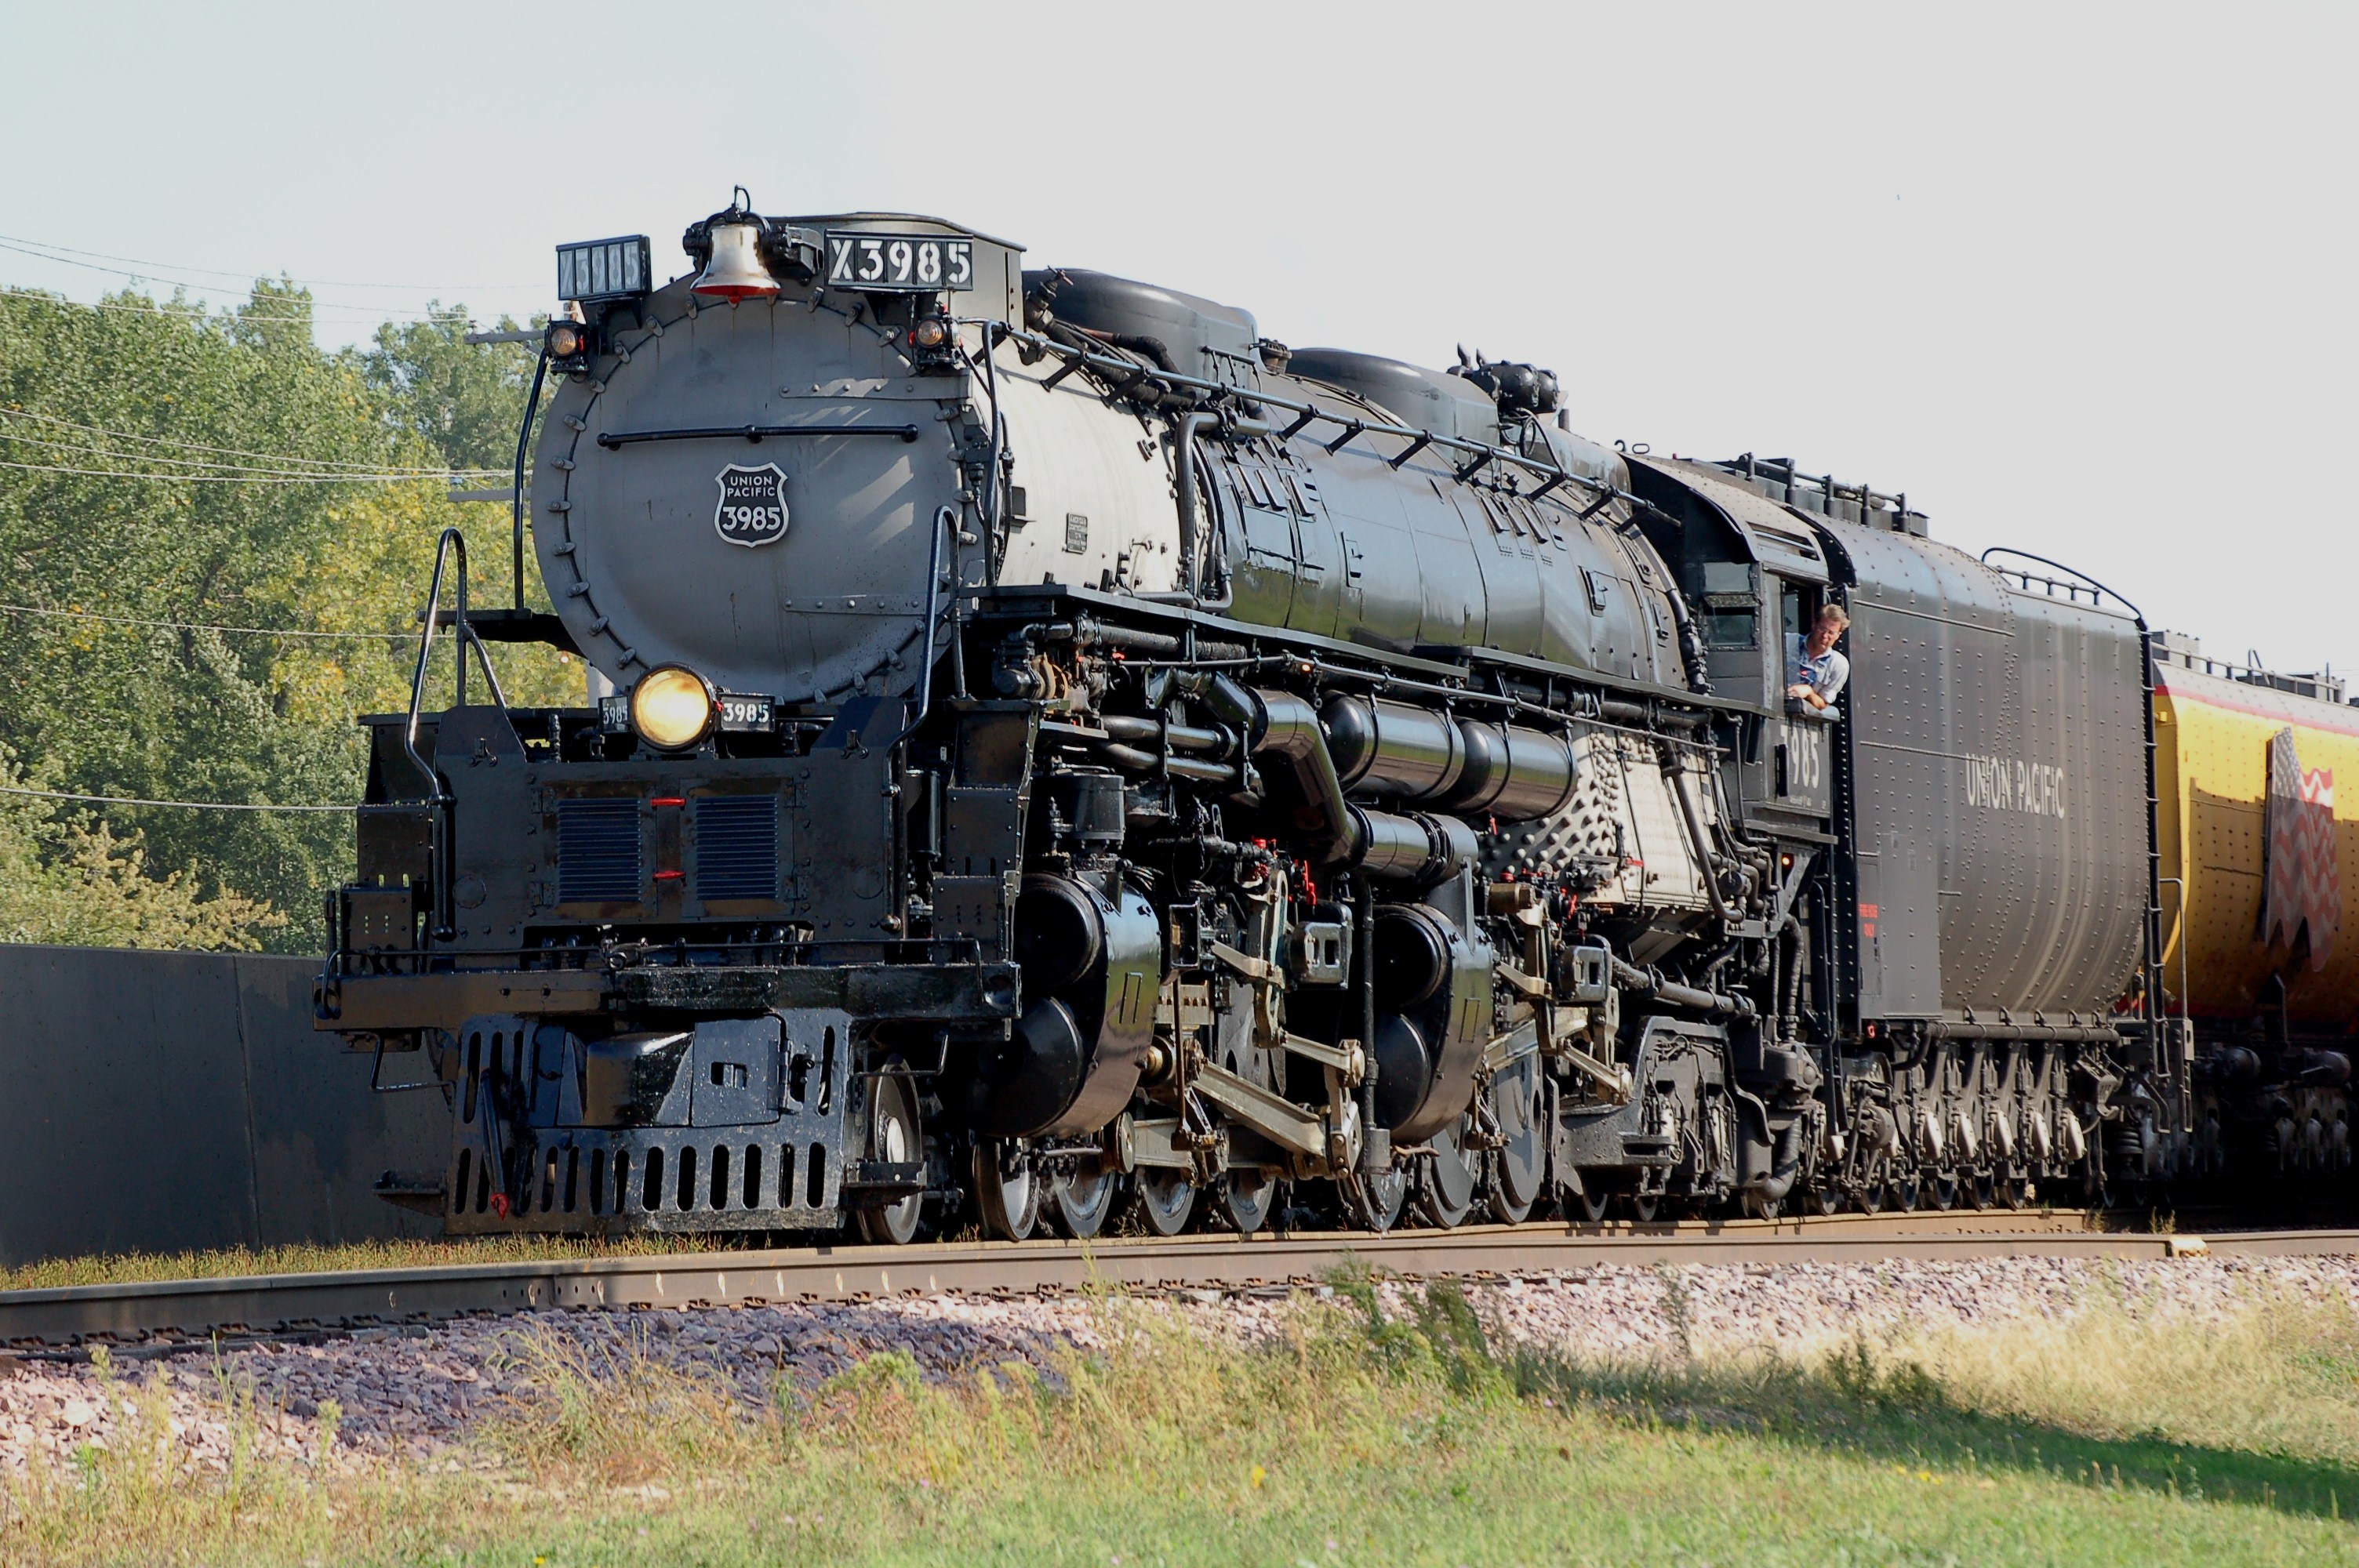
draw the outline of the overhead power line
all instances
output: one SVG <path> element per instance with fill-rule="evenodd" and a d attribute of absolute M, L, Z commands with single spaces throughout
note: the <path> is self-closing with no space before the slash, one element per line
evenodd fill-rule
<path fill-rule="evenodd" d="M 0 785 L 0 794 L 79 803 L 155 807 L 271 813 L 350 813 L 357 808 L 352 805 L 293 805 L 190 801 L 99 795 Z"/>
<path fill-rule="evenodd" d="M 207 296 L 221 295 L 229 292 L 221 286 L 199 280 L 110 266 L 54 255 L 0 241 L 0 251 L 6 251 L 51 263 L 102 272 L 133 280 L 163 283 Z M 386 307 L 339 303 L 313 297 L 307 302 L 313 314 L 324 313 L 382 318 L 386 314 Z M 248 297 L 254 297 L 255 291 L 251 285 L 244 291 Z M 299 316 L 284 319 L 300 320 Z"/>
<path fill-rule="evenodd" d="M 380 481 L 415 479 L 448 481 L 454 477 L 453 470 L 305 468 L 266 469 L 254 464 L 229 462 L 183 456 L 168 451 L 116 449 L 84 441 L 58 441 L 0 431 L 0 442 L 49 449 L 73 454 L 85 460 L 104 460 L 128 463 L 156 462 L 180 466 L 158 471 L 189 477 L 311 478 L 323 481 L 342 480 Z M 496 470 L 458 470 L 467 477 L 492 477 L 501 473 Z"/>
<path fill-rule="evenodd" d="M 227 293 L 223 285 L 141 267 L 135 268 L 82 260 L 0 238 L 0 249 L 47 262 L 135 279 L 167 283 L 203 294 Z M 310 307 L 315 311 L 383 316 L 386 308 L 379 304 L 342 303 L 313 297 Z M 256 281 L 270 282 L 266 274 L 248 276 L 245 291 L 251 297 Z M 287 284 L 297 285 L 299 280 L 286 277 Z M 439 291 L 416 290 L 420 294 Z"/>
<path fill-rule="evenodd" d="M 251 281 L 257 274 L 226 269 L 216 269 L 183 264 L 154 262 L 150 260 L 79 249 L 20 236 L 0 235 L 0 242 L 75 256 Z M 335 287 L 366 288 L 390 291 L 428 292 L 495 289 L 519 290 L 532 287 L 519 284 L 415 285 L 308 278 L 294 278 L 289 281 Z"/>
<path fill-rule="evenodd" d="M 72 308 L 147 315 L 173 314 L 190 320 L 214 324 L 271 323 L 302 325 L 315 325 L 312 317 L 243 311 L 234 317 L 217 313 L 201 301 L 150 300 L 147 305 L 131 305 L 107 301 L 92 302 L 75 301 L 44 290 L 7 286 L 0 287 L 0 296 Z"/>
<path fill-rule="evenodd" d="M 318 459 L 213 446 L 176 438 L 145 435 L 82 423 L 29 410 L 0 407 L 0 418 L 14 418 L 143 445 L 177 448 L 222 456 L 260 459 L 290 467 L 303 466 L 363 472 L 379 475 L 400 474 L 426 478 L 506 474 L 506 469 L 393 468 L 350 460 Z M 33 441 L 32 438 L 0 435 L 0 439 Z M 175 461 L 194 461 L 174 458 Z"/>
<path fill-rule="evenodd" d="M 84 477 L 95 477 L 148 482 L 215 483 L 277 485 L 299 484 L 362 484 L 418 483 L 434 476 L 398 474 L 306 473 L 297 474 L 190 472 L 184 471 L 147 472 L 109 469 L 89 469 L 59 465 L 0 461 L 0 469 Z"/>
<path fill-rule="evenodd" d="M 0 604 L 0 612 L 47 618 L 83 620 L 152 629 L 309 639 L 377 640 L 416 642 L 417 633 L 392 632 L 347 632 L 240 626 L 111 615 L 99 612 L 7 604 Z"/>

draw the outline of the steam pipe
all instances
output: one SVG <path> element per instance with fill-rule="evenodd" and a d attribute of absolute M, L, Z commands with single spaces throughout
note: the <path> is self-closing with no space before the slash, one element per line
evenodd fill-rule
<path fill-rule="evenodd" d="M 1802 949 L 1800 927 L 1789 913 L 1777 936 L 1777 950 L 1782 965 L 1778 1032 L 1780 1039 L 1791 1039 L 1797 1023 Z"/>
<path fill-rule="evenodd" d="M 1272 753 L 1288 761 L 1310 807 L 1322 817 L 1321 836 L 1327 841 L 1329 862 L 1356 860 L 1366 843 L 1362 826 L 1348 806 L 1315 709 L 1308 701 L 1288 692 L 1251 691 L 1256 710 L 1251 730 L 1256 737 L 1252 747 L 1255 754 Z"/>
<path fill-rule="evenodd" d="M 1667 980 L 1653 969 L 1641 969 L 1616 957 L 1611 961 L 1614 979 L 1626 990 L 1651 997 L 1665 1005 L 1713 1017 L 1755 1018 L 1757 1014 L 1752 1000 L 1743 996 L 1714 992 Z"/>
<path fill-rule="evenodd" d="M 1802 1118 L 1797 1114 L 1778 1133 L 1772 1146 L 1772 1168 L 1769 1174 L 1749 1189 L 1766 1203 L 1779 1203 L 1788 1195 L 1799 1174 L 1800 1166 Z"/>
<path fill-rule="evenodd" d="M 1197 580 L 1196 551 L 1198 534 L 1196 437 L 1206 424 L 1218 424 L 1218 415 L 1198 412 L 1180 416 L 1174 423 L 1174 433 L 1179 542 L 1185 585 L 1191 601 L 1198 598 L 1203 585 Z"/>
<path fill-rule="evenodd" d="M 1390 1164 L 1388 1146 L 1381 1164 L 1377 1159 L 1379 1136 L 1389 1141 L 1388 1132 L 1381 1134 L 1376 1122 L 1376 1092 L 1379 1066 L 1375 1043 L 1376 1013 L 1374 991 L 1373 892 L 1366 876 L 1357 879 L 1353 913 L 1354 926 L 1353 960 L 1360 1003 L 1359 1013 L 1363 1056 L 1365 1065 L 1359 1087 L 1363 1141 L 1361 1167 L 1364 1177 L 1373 1177 Z"/>
<path fill-rule="evenodd" d="M 1230 755 L 1237 745 L 1236 737 L 1231 732 L 1110 714 L 1100 719 L 1100 726 L 1110 735 L 1120 741 L 1144 742 L 1158 741 L 1174 750 L 1207 752 L 1217 758 Z"/>
<path fill-rule="evenodd" d="M 1705 651 L 1683 594 L 1675 584 L 1666 593 L 1671 608 L 1688 687 L 1692 693 L 1710 694 L 1712 687 L 1708 675 Z"/>
<path fill-rule="evenodd" d="M 1097 754 L 1118 767 L 1142 773 L 1168 773 L 1170 776 L 1203 783 L 1234 786 L 1240 781 L 1236 768 L 1223 763 L 1180 756 L 1159 756 L 1112 740 L 1096 743 Z"/>
<path fill-rule="evenodd" d="M 1936 1041 L 2023 1041 L 2039 1043 L 2113 1044 L 2120 1040 L 2119 1031 L 2111 1025 L 2081 1026 L 1991 1023 L 1970 1023 L 1937 1021 L 1925 1025 L 1926 1038 Z"/>
<path fill-rule="evenodd" d="M 1667 745 L 1658 749 L 1659 762 L 1669 773 L 1690 844 L 1702 873 L 1701 881 L 1714 914 L 1725 923 L 1735 924 L 1743 917 L 1728 905 L 1718 885 L 1717 859 L 1709 849 L 1683 763 Z"/>

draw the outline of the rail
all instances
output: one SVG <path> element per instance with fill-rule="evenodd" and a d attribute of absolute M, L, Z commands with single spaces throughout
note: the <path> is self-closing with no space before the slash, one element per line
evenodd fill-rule
<path fill-rule="evenodd" d="M 675 1307 L 803 1300 L 861 1301 L 917 1292 L 1028 1293 L 1112 1287 L 1136 1292 L 1310 1284 L 1335 1268 L 1361 1265 L 1406 1277 L 1527 1275 L 1602 1264 L 1858 1262 L 1890 1259 L 1961 1260 L 2017 1255 L 2155 1260 L 2194 1255 L 2359 1255 L 2359 1231 L 2344 1229 L 2159 1234 L 2098 1231 L 2084 1211 L 2062 1210 L 1569 1227 L 1539 1225 L 1246 1238 L 1220 1235 L 1068 1241 L 976 1242 L 665 1254 L 92 1285 L 0 1292 L 0 1344 L 49 1357 L 86 1355 L 91 1343 L 126 1343 L 144 1355 L 208 1349 L 223 1336 L 304 1333 L 455 1316 L 569 1308 Z"/>

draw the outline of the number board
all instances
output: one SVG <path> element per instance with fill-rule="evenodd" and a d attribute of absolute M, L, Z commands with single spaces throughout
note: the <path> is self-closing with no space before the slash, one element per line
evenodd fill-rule
<path fill-rule="evenodd" d="M 828 261 L 826 286 L 874 292 L 932 292 L 969 290 L 973 287 L 973 241 L 910 234 L 831 231 L 827 233 Z"/>
<path fill-rule="evenodd" d="M 766 696 L 733 694 L 724 692 L 716 696 L 718 728 L 726 732 L 769 732 L 774 727 L 774 700 Z"/>

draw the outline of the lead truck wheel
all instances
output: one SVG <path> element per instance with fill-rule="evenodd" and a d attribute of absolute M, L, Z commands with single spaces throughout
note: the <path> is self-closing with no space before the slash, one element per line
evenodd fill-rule
<path fill-rule="evenodd" d="M 923 1147 L 915 1107 L 905 1079 L 897 1076 L 880 1076 L 871 1080 L 866 1158 L 881 1162 L 898 1164 L 923 1161 Z M 863 1238 L 872 1243 L 906 1245 L 916 1238 L 922 1216 L 923 1195 L 915 1193 L 879 1207 L 857 1209 L 854 1225 Z"/>

